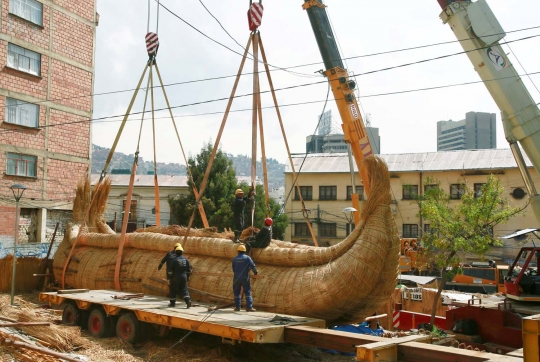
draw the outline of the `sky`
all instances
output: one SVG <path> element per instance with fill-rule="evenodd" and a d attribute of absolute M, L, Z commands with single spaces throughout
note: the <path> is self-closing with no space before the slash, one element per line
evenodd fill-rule
<path fill-rule="evenodd" d="M 198 30 L 194 29 L 160 6 L 158 23 L 156 0 L 150 0 L 150 21 L 148 25 L 148 0 L 96 0 L 100 18 L 97 33 L 92 143 L 111 148 L 119 128 L 121 116 L 125 114 L 147 61 L 144 38 L 148 28 L 159 35 L 160 43 L 157 62 L 172 109 L 185 157 L 197 155 L 205 142 L 215 142 L 241 60 L 241 54 L 250 34 L 247 21 L 248 1 L 186 0 L 160 0 L 162 4 Z M 382 69 L 456 53 L 462 50 L 449 26 L 443 24 L 439 17 L 441 10 L 437 0 L 404 1 L 326 0 L 327 9 L 343 58 L 356 57 L 345 61 L 346 68 L 356 75 L 362 116 L 369 115 L 373 127 L 379 128 L 382 154 L 436 152 L 436 123 L 442 120 L 462 120 L 469 111 L 497 113 L 497 148 L 508 148 L 497 107 L 484 85 L 478 84 L 396 94 L 391 93 L 470 82 L 481 80 L 465 54 L 389 70 Z M 324 67 L 306 12 L 302 8 L 302 0 L 265 0 L 263 17 L 260 31 L 269 65 L 282 68 L 296 67 L 285 71 L 274 68 L 271 73 L 291 153 L 304 153 L 306 136 L 315 133 L 319 114 L 325 109 L 338 116 L 337 108 L 332 98 L 325 104 L 329 84 L 317 72 Z M 540 0 L 487 0 L 505 32 L 507 41 L 540 34 L 540 28 L 523 31 L 518 30 L 539 26 Z M 251 96 L 234 99 L 220 143 L 223 152 L 235 154 L 251 154 Z M 161 91 L 154 89 L 156 127 L 156 157 L 158 162 L 186 163 Z M 262 93 L 261 98 L 263 111 L 266 157 L 287 163 L 287 152 L 270 93 Z M 503 46 L 519 74 L 538 72 L 540 36 Z M 116 150 L 128 154 L 136 153 L 141 114 L 130 116 Z M 139 154 L 147 161 L 153 158 L 152 128 L 149 113 L 144 120 Z M 540 74 L 522 78 L 535 101 L 540 103 Z M 236 96 L 252 93 L 253 75 L 247 74 L 241 77 Z M 131 112 L 141 112 L 143 108 L 144 90 L 140 90 Z M 266 75 L 260 74 L 261 92 L 269 91 Z M 253 61 L 247 59 L 243 73 L 252 73 Z M 379 55 L 374 54 L 412 47 L 422 48 Z M 237 44 L 205 9 L 202 4 L 218 19 Z M 201 81 L 215 76 L 223 79 Z M 211 38 L 231 49 L 213 42 Z M 444 42 L 450 44 L 427 46 Z M 112 94 L 101 93 L 126 91 Z"/>

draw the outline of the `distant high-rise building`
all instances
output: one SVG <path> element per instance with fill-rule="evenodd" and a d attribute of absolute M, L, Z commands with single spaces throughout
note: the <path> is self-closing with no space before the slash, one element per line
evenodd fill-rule
<path fill-rule="evenodd" d="M 320 120 L 317 135 L 311 135 L 306 137 L 306 153 L 338 153 L 347 152 L 347 144 L 344 140 L 344 136 L 341 128 L 341 124 L 333 121 L 331 110 L 330 110 L 320 115 Z M 380 142 L 379 129 L 372 127 L 365 127 L 374 153 L 376 154 L 380 154 Z"/>
<path fill-rule="evenodd" d="M 447 121 L 441 121 L 437 122 L 437 151 L 459 150 L 472 149 L 492 149 L 496 148 L 496 117 L 495 113 L 472 112 L 467 112 L 464 120 L 455 122 L 451 120 Z"/>

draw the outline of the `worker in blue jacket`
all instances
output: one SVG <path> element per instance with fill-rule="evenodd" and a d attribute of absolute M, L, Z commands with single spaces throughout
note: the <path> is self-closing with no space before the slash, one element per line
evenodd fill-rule
<path fill-rule="evenodd" d="M 177 293 L 183 297 L 188 309 L 191 307 L 191 303 L 190 296 L 188 290 L 188 283 L 192 270 L 192 268 L 187 258 L 183 257 L 183 247 L 180 245 L 175 249 L 176 257 L 173 262 L 172 267 L 172 277 L 170 285 L 170 300 L 169 307 L 175 307 Z"/>
<path fill-rule="evenodd" d="M 174 246 L 173 250 L 169 251 L 163 258 L 160 263 L 157 270 L 161 270 L 163 264 L 166 264 L 166 277 L 169 282 L 172 277 L 172 267 L 173 263 L 177 256 L 176 253 L 176 248 L 181 245 L 180 243 L 176 243 Z"/>
<path fill-rule="evenodd" d="M 234 311 L 240 311 L 241 307 L 241 290 L 243 289 L 246 301 L 246 311 L 249 312 L 256 311 L 253 307 L 253 300 L 251 290 L 249 270 L 252 270 L 255 275 L 259 274 L 253 261 L 249 256 L 245 254 L 247 248 L 242 244 L 237 247 L 238 254 L 232 261 L 232 269 L 234 274 L 233 287 L 235 307 Z"/>

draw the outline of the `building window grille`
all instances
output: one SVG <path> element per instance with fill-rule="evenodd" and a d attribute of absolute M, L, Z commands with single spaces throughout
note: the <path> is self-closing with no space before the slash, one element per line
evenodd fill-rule
<path fill-rule="evenodd" d="M 12 153 L 7 153 L 7 161 L 6 174 L 9 175 L 19 176 L 36 177 L 36 171 L 37 157 L 28 155 Z"/>
<path fill-rule="evenodd" d="M 482 188 L 484 187 L 485 183 L 475 183 L 474 186 L 474 194 L 475 198 L 477 198 L 481 197 L 482 193 Z"/>
<path fill-rule="evenodd" d="M 402 237 L 405 238 L 417 238 L 418 236 L 418 225 L 416 224 L 403 224 L 403 230 Z"/>
<path fill-rule="evenodd" d="M 5 121 L 9 123 L 16 124 L 28 127 L 38 127 L 39 111 L 39 106 L 37 105 L 10 98 L 6 98 L 6 117 Z"/>
<path fill-rule="evenodd" d="M 131 221 L 136 221 L 137 219 L 137 200 L 131 200 L 131 202 L 128 220 Z M 126 202 L 128 200 L 123 200 L 123 202 L 122 209 L 125 210 Z"/>
<path fill-rule="evenodd" d="M 319 200 L 336 200 L 337 198 L 337 186 L 320 186 L 319 189 Z"/>
<path fill-rule="evenodd" d="M 40 74 L 41 58 L 40 54 L 13 44 L 9 43 L 8 46 L 8 56 L 7 63 L 9 67 L 31 74 L 39 76 Z"/>
<path fill-rule="evenodd" d="M 9 0 L 9 12 L 20 17 L 40 26 L 42 26 L 43 20 L 43 5 L 39 2 L 35 0 Z"/>
<path fill-rule="evenodd" d="M 312 195 L 313 191 L 312 190 L 312 186 L 300 186 L 300 190 L 302 197 L 302 199 L 308 201 L 312 200 Z M 295 200 L 300 200 L 300 198 L 298 194 L 298 188 L 295 187 Z"/>
<path fill-rule="evenodd" d="M 360 200 L 364 200 L 364 187 L 362 186 L 356 186 L 356 191 Z M 352 186 L 347 186 L 347 191 L 346 200 L 350 200 L 352 199 L 351 194 L 352 196 Z"/>
<path fill-rule="evenodd" d="M 319 227 L 319 232 L 321 237 L 336 237 L 336 232 L 337 228 L 336 223 L 321 223 L 317 226 Z"/>
<path fill-rule="evenodd" d="M 450 187 L 450 199 L 454 200 L 458 200 L 461 199 L 461 198 L 465 192 L 465 185 L 463 184 L 451 184 Z"/>
<path fill-rule="evenodd" d="M 402 188 L 403 196 L 403 200 L 413 200 L 417 198 L 418 194 L 418 185 L 403 185 L 403 190 Z"/>
<path fill-rule="evenodd" d="M 310 236 L 310 234 L 308 226 L 306 223 L 295 223 L 294 226 L 294 235 L 297 237 L 303 237 Z"/>

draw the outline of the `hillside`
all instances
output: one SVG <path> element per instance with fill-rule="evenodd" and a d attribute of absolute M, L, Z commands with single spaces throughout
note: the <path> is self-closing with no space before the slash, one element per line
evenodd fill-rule
<path fill-rule="evenodd" d="M 276 159 L 267 158 L 268 182 L 270 188 L 277 188 L 284 185 L 284 171 L 285 165 L 279 163 Z M 125 173 L 129 174 L 133 163 L 134 155 L 132 154 L 127 155 L 119 152 L 115 152 L 109 166 L 109 173 Z M 92 144 L 92 174 L 100 174 L 111 149 Z M 231 154 L 226 155 L 233 163 L 237 176 L 249 176 L 251 173 L 251 158 L 246 155 L 241 155 L 235 156 Z M 186 175 L 187 173 L 185 165 L 177 163 L 162 163 L 158 162 L 158 175 Z M 144 174 L 153 173 L 153 161 L 146 161 L 141 157 L 139 157 L 139 163 L 137 169 L 137 174 Z M 260 161 L 257 162 L 257 176 L 261 181 L 263 177 L 262 172 L 262 165 Z"/>

